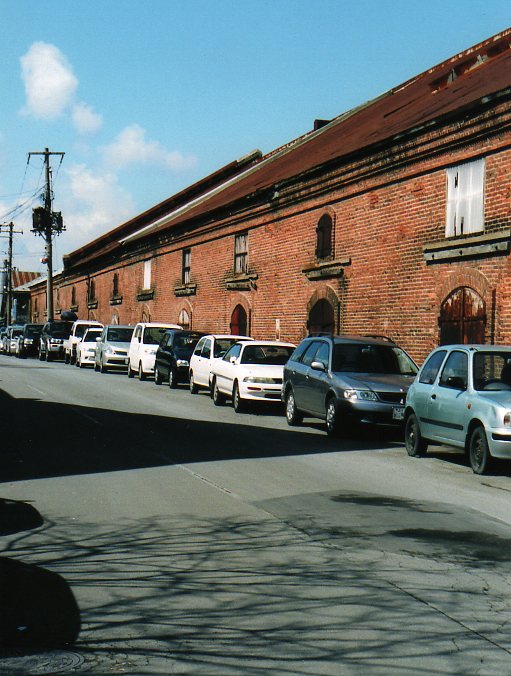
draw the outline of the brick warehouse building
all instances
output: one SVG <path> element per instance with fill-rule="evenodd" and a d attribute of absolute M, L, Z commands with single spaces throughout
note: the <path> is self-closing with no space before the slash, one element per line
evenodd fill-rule
<path fill-rule="evenodd" d="M 263 157 L 258 151 L 229 165 L 65 257 L 63 271 L 55 278 L 56 310 L 75 308 L 80 318 L 94 318 L 105 322 L 172 321 L 201 330 L 247 332 L 255 337 L 298 341 L 309 332 L 326 331 L 389 335 L 420 361 L 438 342 L 511 342 L 511 32 L 510 28 L 440 64 L 375 99 L 332 120 L 316 121 L 314 130 Z M 44 282 L 32 289 L 32 319 L 43 322 L 46 301 Z"/>

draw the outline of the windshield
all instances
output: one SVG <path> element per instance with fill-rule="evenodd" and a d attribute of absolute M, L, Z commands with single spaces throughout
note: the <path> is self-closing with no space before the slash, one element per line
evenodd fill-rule
<path fill-rule="evenodd" d="M 102 329 L 92 330 L 89 329 L 85 334 L 83 340 L 83 342 L 92 342 L 96 341 L 96 339 L 100 337 L 102 333 Z"/>
<path fill-rule="evenodd" d="M 135 328 L 112 328 L 108 329 L 107 336 L 107 340 L 113 342 L 130 342 L 134 329 Z"/>
<path fill-rule="evenodd" d="M 23 329 L 13 329 L 12 332 L 12 337 L 14 337 L 19 336 L 23 334 Z"/>
<path fill-rule="evenodd" d="M 214 352 L 214 358 L 222 357 L 227 351 L 238 339 L 236 338 L 227 338 L 223 339 L 218 339 L 215 341 Z"/>
<path fill-rule="evenodd" d="M 364 344 L 334 344 L 332 367 L 333 372 L 363 373 L 409 375 L 416 375 L 418 368 L 403 350 L 395 346 L 387 346 Z"/>
<path fill-rule="evenodd" d="M 85 333 L 90 327 L 92 325 L 83 324 L 85 325 L 77 325 L 75 331 L 75 336 L 79 338 L 83 337 Z"/>
<path fill-rule="evenodd" d="M 246 364 L 275 365 L 283 365 L 286 363 L 294 349 L 293 347 L 269 345 L 247 345 L 244 350 L 241 359 L 241 363 Z"/>
<path fill-rule="evenodd" d="M 511 351 L 495 352 L 487 352 L 478 352 L 474 355 L 473 364 L 473 377 L 474 389 L 482 391 L 511 390 Z"/>
<path fill-rule="evenodd" d="M 143 343 L 146 344 L 159 345 L 161 341 L 163 334 L 169 329 L 165 327 L 146 327 L 143 336 Z"/>
<path fill-rule="evenodd" d="M 40 334 L 42 330 L 42 325 L 33 325 L 31 326 L 26 326 L 25 329 L 25 335 L 30 336 L 35 336 Z"/>

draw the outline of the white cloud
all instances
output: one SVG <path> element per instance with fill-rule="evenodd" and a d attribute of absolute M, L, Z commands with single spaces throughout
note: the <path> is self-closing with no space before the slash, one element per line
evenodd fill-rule
<path fill-rule="evenodd" d="M 121 131 L 113 143 L 103 148 L 104 159 L 111 167 L 122 168 L 135 164 L 150 164 L 176 171 L 180 171 L 193 167 L 196 163 L 196 158 L 190 155 L 186 156 L 178 151 L 167 151 L 159 142 L 146 139 L 146 132 L 140 125 L 132 124 Z"/>
<path fill-rule="evenodd" d="M 92 107 L 82 101 L 73 107 L 72 116 L 73 123 L 77 131 L 81 134 L 88 134 L 93 133 L 99 130 L 103 123 L 102 116 L 94 111 Z"/>
<path fill-rule="evenodd" d="M 33 44 L 25 55 L 21 58 L 22 74 L 26 95 L 26 112 L 40 119 L 51 120 L 59 117 L 70 103 L 78 87 L 78 81 L 64 55 L 53 45 L 41 42 Z"/>
<path fill-rule="evenodd" d="M 111 173 L 100 174 L 91 172 L 85 165 L 75 165 L 66 171 L 66 178 L 69 183 L 65 199 L 61 205 L 66 227 L 65 236 L 67 251 L 83 245 L 127 220 L 135 212 L 135 204 L 131 195 L 123 188 L 119 184 L 116 176 Z"/>

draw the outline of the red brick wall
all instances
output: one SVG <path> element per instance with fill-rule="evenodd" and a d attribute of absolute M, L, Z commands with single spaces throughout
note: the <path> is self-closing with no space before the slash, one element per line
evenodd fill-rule
<path fill-rule="evenodd" d="M 97 309 L 87 309 L 85 276 L 60 280 L 60 306 L 66 310 L 71 304 L 71 286 L 76 286 L 79 318 L 92 317 L 109 323 L 116 312 L 121 324 L 140 321 L 144 312 L 154 321 L 177 321 L 182 308 L 191 315 L 193 328 L 221 332 L 227 331 L 234 306 L 241 302 L 250 316 L 252 335 L 257 338 L 275 338 L 279 322 L 281 339 L 297 342 L 305 335 L 308 310 L 314 300 L 321 297 L 338 298 L 341 332 L 383 334 L 394 338 L 420 362 L 439 340 L 438 316 L 443 299 L 458 286 L 469 285 L 481 295 L 487 307 L 487 339 L 511 343 L 510 271 L 509 256 L 481 256 L 473 259 L 430 264 L 424 261 L 423 246 L 445 239 L 446 191 L 446 167 L 477 156 L 486 156 L 485 233 L 511 227 L 511 134 L 507 132 L 491 133 L 496 119 L 509 119 L 508 104 L 500 104 L 490 115 L 413 135 L 369 156 L 349 162 L 325 175 L 290 188 L 291 201 L 286 203 L 285 190 L 280 202 L 256 208 L 251 212 L 197 229 L 173 243 L 155 248 L 152 269 L 153 299 L 137 301 L 143 278 L 143 260 L 150 255 L 137 254 L 105 269 L 91 272 L 96 284 Z M 335 220 L 335 259 L 349 261 L 342 276 L 313 282 L 302 271 L 315 264 L 316 224 L 327 208 Z M 249 270 L 258 275 L 251 290 L 225 290 L 225 279 L 233 273 L 234 232 L 249 229 Z M 176 297 L 173 289 L 181 284 L 182 248 L 191 246 L 191 281 L 198 286 L 196 295 Z M 114 272 L 118 272 L 122 305 L 110 305 Z M 44 290 L 34 292 L 32 300 L 39 295 L 39 308 L 44 307 Z"/>

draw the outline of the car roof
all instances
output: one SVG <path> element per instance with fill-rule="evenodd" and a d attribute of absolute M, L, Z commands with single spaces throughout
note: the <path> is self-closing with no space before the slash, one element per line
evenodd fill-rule
<path fill-rule="evenodd" d="M 181 329 L 183 328 L 179 325 L 173 323 L 151 322 L 139 322 L 137 325 L 145 328 L 148 327 L 162 328 L 173 329 L 173 328 L 177 329 Z"/>
<path fill-rule="evenodd" d="M 344 335 L 315 335 L 308 336 L 303 340 L 325 339 L 330 340 L 336 344 L 356 344 L 361 343 L 365 344 L 386 345 L 396 346 L 396 343 L 390 338 L 385 336 L 372 334 L 366 335 L 351 335 L 348 334 Z"/>
<path fill-rule="evenodd" d="M 273 346 L 292 347 L 292 348 L 296 347 L 294 344 L 281 341 L 276 341 L 254 340 L 241 340 L 237 342 L 243 346 L 252 345 L 269 346 Z"/>
<path fill-rule="evenodd" d="M 469 351 L 493 351 L 497 352 L 502 351 L 511 351 L 511 345 L 479 344 L 452 344 L 448 345 L 443 345 L 436 347 L 434 351 L 443 349 L 446 350 L 461 349 Z"/>
<path fill-rule="evenodd" d="M 231 334 L 216 334 L 208 333 L 203 337 L 218 339 L 234 339 L 238 342 L 244 341 L 248 342 L 252 342 L 253 338 L 246 336 L 242 336 Z"/>

